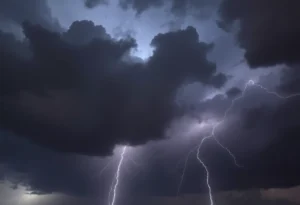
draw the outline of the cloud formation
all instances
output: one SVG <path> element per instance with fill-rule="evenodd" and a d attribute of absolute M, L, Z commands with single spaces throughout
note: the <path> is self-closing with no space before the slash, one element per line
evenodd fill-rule
<path fill-rule="evenodd" d="M 108 0 L 84 0 L 84 3 L 87 8 L 93 8 L 98 5 L 100 4 L 104 5 L 102 4 L 106 5 L 108 4 Z"/>
<path fill-rule="evenodd" d="M 51 10 L 45 0 L 28 0 L 25 4 L 17 0 L 2 0 L 0 3 L 0 23 L 5 23 L 21 25 L 23 21 L 27 20 L 35 24 L 39 24 L 48 29 L 56 31 L 61 31 L 62 29 L 57 19 L 53 18 Z"/>
<path fill-rule="evenodd" d="M 189 14 L 191 14 L 196 17 L 200 19 L 210 17 L 217 6 L 220 2 L 220 0 L 145 0 L 141 1 L 137 0 L 119 0 L 119 6 L 123 9 L 127 10 L 128 9 L 132 9 L 139 15 L 150 9 L 157 8 L 166 7 L 170 7 L 170 12 L 176 16 L 183 17 Z M 88 8 L 92 8 L 105 2 L 102 0 L 86 0 L 84 5 Z"/>
<path fill-rule="evenodd" d="M 49 10 L 44 1 L 29 1 L 33 4 L 27 11 L 17 12 L 19 5 L 2 4 L 13 13 L 5 13 L 0 19 L 21 26 L 26 39 L 20 42 L 11 34 L 0 31 L 0 114 L 1 141 L 0 146 L 0 175 L 28 187 L 36 193 L 45 193 L 58 192 L 76 195 L 97 194 L 103 185 L 108 187 L 100 193 L 105 195 L 110 182 L 108 176 L 100 183 L 91 176 L 90 172 L 79 168 L 91 157 L 83 158 L 69 153 L 98 156 L 110 155 L 116 144 L 142 145 L 150 141 L 164 139 L 165 130 L 173 119 L 182 114 L 194 116 L 199 122 L 220 119 L 230 104 L 232 99 L 241 94 L 241 90 L 234 87 L 225 93 L 203 101 L 195 96 L 199 92 L 202 98 L 205 94 L 203 87 L 221 89 L 228 79 L 225 74 L 217 72 L 216 65 L 206 57 L 215 45 L 202 42 L 195 28 L 190 26 L 184 29 L 158 34 L 150 41 L 155 50 L 146 62 L 131 55 L 131 51 L 137 48 L 136 40 L 128 35 L 118 40 L 111 37 L 103 26 L 95 24 L 91 21 L 74 21 L 68 29 L 59 30 Z M 229 155 L 212 141 L 207 143 L 201 152 L 211 171 L 214 190 L 218 190 L 257 187 L 289 186 L 300 183 L 298 154 L 299 140 L 299 99 L 279 100 L 258 89 L 251 88 L 244 99 L 238 102 L 222 127 L 217 132 L 220 141 L 236 154 L 239 162 L 246 167 L 241 170 L 231 166 L 232 160 Z M 246 50 L 245 58 L 252 68 L 271 66 L 284 63 L 288 65 L 281 73 L 281 83 L 278 89 L 284 94 L 300 91 L 299 77 L 298 38 L 292 34 L 298 32 L 298 26 L 293 23 L 298 15 L 292 7 L 290 11 L 294 19 L 279 9 L 298 6 L 297 2 L 291 0 L 284 3 L 277 1 L 224 0 L 220 9 L 223 28 L 230 28 L 236 21 L 240 21 L 240 29 L 237 37 L 240 47 Z M 137 179 L 127 184 L 125 178 L 124 182 L 128 189 L 149 194 L 171 195 L 176 192 L 177 180 L 181 177 L 173 171 L 179 155 L 192 147 L 180 147 L 170 146 L 171 157 L 161 155 L 146 162 L 153 168 L 146 173 L 147 185 L 139 186 L 142 180 Z M 195 8 L 201 13 L 204 9 L 214 10 L 219 1 L 169 0 L 143 1 L 123 0 L 121 6 L 125 9 L 133 8 L 140 15 L 148 9 L 162 7 L 170 2 L 172 15 L 183 17 Z M 205 173 L 200 171 L 198 162 L 193 161 L 182 192 L 206 191 L 205 182 L 201 188 L 196 178 L 202 179 Z M 179 110 L 174 102 L 178 89 L 193 82 L 197 82 L 189 100 L 183 99 L 192 103 Z M 94 7 L 98 1 L 85 1 L 87 7 Z M 193 146 L 199 141 L 200 137 L 185 143 Z M 3 134 L 3 130 L 12 131 L 13 135 Z M 279 21 L 292 23 L 289 27 Z M 228 171 L 220 173 L 220 167 Z"/>
<path fill-rule="evenodd" d="M 285 1 L 279 0 L 223 0 L 220 8 L 221 24 L 225 28 L 231 27 L 235 22 L 239 21 L 239 28 L 237 36 L 237 39 L 241 48 L 245 49 L 245 57 L 249 65 L 254 68 L 259 67 L 271 66 L 279 64 L 292 64 L 299 63 L 300 37 L 300 26 L 298 22 L 300 15 L 299 11 L 300 2 L 296 0 L 289 0 Z"/>
<path fill-rule="evenodd" d="M 196 81 L 215 87 L 221 87 L 226 81 L 226 75 L 216 73 L 216 65 L 206 59 L 207 54 L 213 47 L 200 41 L 196 28 L 190 27 L 183 30 L 161 34 L 154 37 L 151 44 L 155 48 L 154 53 L 147 62 L 139 63 L 130 60 L 130 50 L 135 49 L 136 45 L 135 40 L 131 38 L 116 40 L 111 38 L 102 26 L 97 26 L 89 21 L 77 21 L 72 24 L 69 30 L 61 34 L 46 29 L 40 26 L 26 22 L 22 23 L 26 41 L 18 42 L 8 34 L 2 33 L 1 37 L 6 39 L 1 58 L 1 79 L 1 97 L 1 128 L 10 130 L 37 143 L 59 151 L 80 153 L 90 155 L 109 155 L 116 144 L 143 144 L 150 140 L 160 139 L 164 138 L 164 131 L 175 115 L 173 99 L 176 91 L 182 83 Z M 18 46 L 29 53 L 26 57 L 12 46 Z"/>
<path fill-rule="evenodd" d="M 42 147 L 32 144 L 28 140 L 17 137 L 13 133 L 3 132 L 2 130 L 0 139 L 1 157 L 0 162 L 1 166 L 0 171 L 0 181 L 4 180 L 8 180 L 13 183 L 16 187 L 20 186 L 24 186 L 29 192 L 40 195 L 55 193 L 62 193 L 77 196 L 91 196 L 103 194 L 103 195 L 107 193 L 105 192 L 98 193 L 98 191 L 103 189 L 111 182 L 101 177 L 101 184 L 98 183 L 99 178 L 96 176 L 99 170 L 95 169 L 92 160 L 84 157 L 73 155 L 64 155 Z M 103 164 L 103 162 L 97 160 L 98 166 Z"/>

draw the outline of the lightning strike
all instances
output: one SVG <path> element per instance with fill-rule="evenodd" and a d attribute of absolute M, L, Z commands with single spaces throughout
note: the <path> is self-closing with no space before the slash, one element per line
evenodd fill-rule
<path fill-rule="evenodd" d="M 121 169 L 124 159 L 125 153 L 126 155 L 127 146 L 124 146 L 122 150 L 120 160 L 118 164 L 117 170 L 115 176 L 115 183 L 113 189 L 113 193 L 112 200 L 110 204 L 111 205 L 115 205 L 117 194 L 119 183 L 119 180 Z"/>
<path fill-rule="evenodd" d="M 210 202 L 210 205 L 214 205 L 214 201 L 212 193 L 212 189 L 210 183 L 209 184 L 210 179 L 210 175 L 209 170 L 207 166 L 204 162 L 200 157 L 200 150 L 205 140 L 209 139 L 212 136 L 207 136 L 202 139 L 200 144 L 197 149 L 197 159 L 201 164 L 205 170 L 206 174 L 206 181 L 208 189 Z"/>
<path fill-rule="evenodd" d="M 256 83 L 252 80 L 249 80 L 246 84 L 245 88 L 243 90 L 241 95 L 232 100 L 230 105 L 227 110 L 225 110 L 222 120 L 213 125 L 211 133 L 209 136 L 203 138 L 197 150 L 197 159 L 206 171 L 206 181 L 209 193 L 210 205 L 214 205 L 214 203 L 211 186 L 209 182 L 210 180 L 210 175 L 208 167 L 200 157 L 200 150 L 203 144 L 207 139 L 212 138 L 216 141 L 219 146 L 227 151 L 229 155 L 233 158 L 234 162 L 237 167 L 241 167 L 237 162 L 235 155 L 226 147 L 219 141 L 215 135 L 215 132 L 218 127 L 226 120 L 228 114 L 234 106 L 236 102 L 244 97 L 246 92 L 249 87 L 250 86 L 254 86 L 258 87 L 263 90 L 267 93 L 275 96 L 281 99 L 288 99 L 294 97 L 300 96 L 300 93 L 298 93 L 286 96 L 283 96 L 273 91 L 269 91 L 268 89 L 261 85 Z M 181 176 L 184 177 L 184 174 Z M 184 171 L 185 173 L 185 168 Z"/>
<path fill-rule="evenodd" d="M 185 174 L 187 167 L 188 162 L 190 155 L 196 150 L 194 149 L 192 149 L 187 155 L 187 157 L 186 157 L 183 170 L 180 180 L 177 192 L 177 196 L 179 195 L 183 182 Z M 198 147 L 197 145 L 196 149 L 197 147 Z"/>
<path fill-rule="evenodd" d="M 226 152 L 227 150 L 227 153 L 231 156 L 233 160 L 235 165 L 240 168 L 244 167 L 243 166 L 239 164 L 235 156 L 231 151 L 231 150 L 226 147 L 215 137 L 213 138 L 217 143 L 220 147 L 222 147 Z"/>
<path fill-rule="evenodd" d="M 216 130 L 226 119 L 228 114 L 234 106 L 236 102 L 244 97 L 247 90 L 250 86 L 254 86 L 258 87 L 266 92 L 266 93 L 274 95 L 281 99 L 286 99 L 294 97 L 300 96 L 300 93 L 293 94 L 288 96 L 282 96 L 276 92 L 270 91 L 266 88 L 261 85 L 256 83 L 252 80 L 249 80 L 243 90 L 241 95 L 237 97 L 232 100 L 230 105 L 225 111 L 223 116 L 221 120 L 213 124 L 212 129 L 210 135 L 203 138 L 200 143 L 197 147 L 192 149 L 188 154 L 185 160 L 183 172 L 180 181 L 177 192 L 177 195 L 179 195 L 181 187 L 182 186 L 189 158 L 192 153 L 197 150 L 197 154 L 196 155 L 197 159 L 202 166 L 205 170 L 206 174 L 206 182 L 209 194 L 210 205 L 214 205 L 214 200 L 212 192 L 212 188 L 210 184 L 210 175 L 208 167 L 205 163 L 200 156 L 200 151 L 205 141 L 211 138 L 215 140 L 218 145 L 226 151 L 232 158 L 235 164 L 238 168 L 243 166 L 239 165 L 235 156 L 230 150 L 230 149 L 224 146 L 218 139 L 215 134 Z M 122 166 L 127 149 L 127 146 L 124 146 L 121 152 L 120 158 L 115 176 L 110 189 L 109 196 L 109 200 L 112 193 L 112 198 L 111 202 L 109 201 L 108 205 L 116 205 L 116 201 L 118 188 L 120 179 L 119 180 Z M 106 169 L 108 165 L 102 170 L 102 171 Z M 135 161 L 132 162 L 136 165 Z"/>

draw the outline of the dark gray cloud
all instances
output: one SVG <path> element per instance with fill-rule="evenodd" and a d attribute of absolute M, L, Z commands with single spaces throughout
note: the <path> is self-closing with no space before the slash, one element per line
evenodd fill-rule
<path fill-rule="evenodd" d="M 155 8 L 159 8 L 167 6 L 171 6 L 170 11 L 173 15 L 183 17 L 190 14 L 198 18 L 206 18 L 211 16 L 213 12 L 217 7 L 220 1 L 221 0 L 146 0 L 142 1 L 138 0 L 119 0 L 120 7 L 126 10 L 129 9 L 133 9 L 139 15 L 149 9 Z M 91 8 L 103 3 L 103 1 L 99 0 L 93 0 L 91 1 L 85 1 L 86 7 Z"/>
<path fill-rule="evenodd" d="M 298 10 L 300 7 L 299 1 L 295 0 L 284 1 L 276 0 L 265 0 L 261 1 L 251 0 L 244 0 L 240 1 L 232 0 L 224 0 L 220 8 L 221 24 L 227 28 L 233 27 L 234 23 L 239 22 L 239 29 L 237 35 L 237 40 L 241 48 L 245 49 L 245 58 L 251 68 L 264 67 L 268 67 L 280 64 L 284 64 L 288 65 L 281 69 L 281 79 L 280 84 L 277 88 L 282 95 L 289 95 L 300 91 L 299 80 L 299 67 L 300 57 L 299 53 L 300 45 L 300 27 L 297 21 L 300 18 Z M 249 115 L 249 122 L 247 126 L 251 127 L 256 126 L 256 124 L 272 122 L 276 134 L 281 141 L 270 150 L 265 151 L 271 155 L 275 155 L 276 146 L 280 147 L 277 153 L 284 155 L 284 152 L 292 154 L 289 158 L 293 158 L 293 149 L 291 145 L 290 150 L 288 144 L 298 144 L 300 143 L 294 137 L 299 131 L 296 124 L 298 117 L 298 97 L 293 100 L 287 101 L 267 116 L 273 116 L 266 119 L 264 118 L 267 107 L 252 110 Z"/>
<path fill-rule="evenodd" d="M 221 5 L 220 10 L 221 21 L 220 25 L 224 28 L 228 28 L 238 21 L 240 26 L 237 36 L 238 43 L 245 51 L 245 57 L 248 63 L 251 67 L 270 66 L 286 63 L 289 64 L 299 63 L 300 35 L 300 27 L 298 21 L 300 15 L 298 11 L 300 7 L 300 2 L 296 0 L 289 0 L 285 1 L 277 0 L 224 0 Z"/>
<path fill-rule="evenodd" d="M 297 159 L 297 148 L 300 143 L 298 136 L 299 134 L 299 124 L 297 120 L 299 117 L 299 98 L 284 100 L 280 100 L 275 96 L 266 94 L 263 90 L 253 87 L 246 92 L 244 97 L 235 103 L 232 110 L 227 113 L 227 117 L 223 124 L 214 132 L 221 143 L 233 152 L 239 164 L 243 166 L 242 168 L 236 167 L 230 155 L 213 140 L 207 141 L 201 151 L 201 156 L 209 168 L 212 177 L 210 180 L 215 191 L 221 190 L 244 189 L 254 188 L 287 187 L 293 186 L 300 183 L 300 179 L 297 173 L 299 172 L 299 162 Z M 205 136 L 209 133 L 199 133 L 199 138 L 192 139 L 188 145 L 181 144 L 174 147 L 174 154 L 167 159 L 169 160 L 157 158 L 147 162 L 155 167 L 147 177 L 149 181 L 159 179 L 157 183 L 146 187 L 146 192 L 153 192 L 157 195 L 171 195 L 176 194 L 178 185 L 182 172 L 185 157 L 196 144 L 200 143 L 201 137 Z M 219 95 L 214 98 L 202 103 L 198 103 L 196 108 L 191 111 L 192 117 L 198 117 L 200 122 L 207 120 L 207 115 L 221 119 L 226 109 L 230 106 L 232 98 L 228 98 L 224 96 Z M 190 158 L 182 189 L 182 193 L 192 193 L 205 192 L 207 188 L 205 182 L 204 171 L 199 164 L 193 153 Z M 182 156 L 181 170 L 176 165 Z M 220 167 L 226 170 L 226 172 L 220 172 Z M 139 188 L 140 192 L 144 188 Z M 159 188 L 156 186 L 159 182 Z"/>
<path fill-rule="evenodd" d="M 58 21 L 54 18 L 53 17 L 51 13 L 51 10 L 48 5 L 46 0 L 30 0 L 26 1 L 26 4 L 23 3 L 17 0 L 2 0 L 0 3 L 0 22 L 3 23 L 8 22 L 6 23 L 11 23 L 19 25 L 21 25 L 23 21 L 27 20 L 35 24 L 39 24 L 48 29 L 57 31 L 61 31 L 62 29 Z"/>
<path fill-rule="evenodd" d="M 281 72 L 281 80 L 277 90 L 283 95 L 286 95 L 299 92 L 299 67 L 300 57 L 299 53 L 300 45 L 300 28 L 297 20 L 300 16 L 298 10 L 300 7 L 299 1 L 293 0 L 286 1 L 266 0 L 262 1 L 250 0 L 234 1 L 236 0 L 224 0 L 221 5 L 220 12 L 222 23 L 226 27 L 232 26 L 235 22 L 239 21 L 239 29 L 237 35 L 237 39 L 241 48 L 245 49 L 245 59 L 252 68 L 273 66 L 279 64 L 287 64 L 288 66 L 284 67 Z M 300 143 L 296 136 L 299 131 L 297 122 L 299 117 L 299 112 L 298 105 L 299 97 L 292 100 L 288 100 L 276 109 L 271 111 L 265 105 L 257 109 L 248 110 L 245 127 L 252 129 L 261 124 L 272 124 L 272 131 L 275 131 L 276 139 L 269 146 L 262 154 L 257 166 L 262 166 L 265 161 L 270 160 L 273 166 L 278 166 L 278 176 L 294 176 L 292 169 L 285 173 L 282 167 L 291 167 L 295 160 L 296 146 Z M 276 162 L 270 159 L 277 156 Z M 291 160 L 286 161 L 287 158 Z"/>
<path fill-rule="evenodd" d="M 87 8 L 92 8 L 100 4 L 102 4 L 107 5 L 109 1 L 107 0 L 84 0 L 84 3 Z"/>
<path fill-rule="evenodd" d="M 9 130 L 15 134 L 1 133 L 0 150 L 1 160 L 1 177 L 5 176 L 16 183 L 25 185 L 37 193 L 61 192 L 75 195 L 100 194 L 106 196 L 111 181 L 108 176 L 99 184 L 85 165 L 89 158 L 68 153 L 103 156 L 111 154 L 115 144 L 141 145 L 150 141 L 163 139 L 165 130 L 173 119 L 181 114 L 197 117 L 199 121 L 206 120 L 208 113 L 213 117 L 221 118 L 233 98 L 242 94 L 238 88 L 232 88 L 224 95 L 217 95 L 213 99 L 199 102 L 198 98 L 191 98 L 192 106 L 186 106 L 179 111 L 174 105 L 174 98 L 181 85 L 197 82 L 204 87 L 221 88 L 229 77 L 217 72 L 216 65 L 207 59 L 208 52 L 214 49 L 214 45 L 201 42 L 195 28 L 191 27 L 171 32 L 156 35 L 151 42 L 155 50 L 146 63 L 129 55 L 137 46 L 135 39 L 126 34 L 121 40 L 113 39 L 101 25 L 96 25 L 91 21 L 75 21 L 64 33 L 56 27 L 49 9 L 40 11 L 46 3 L 42 1 L 26 11 L 19 12 L 20 16 L 3 12 L 5 17 L 0 19 L 21 25 L 26 37 L 25 41 L 17 41 L 13 35 L 0 31 L 0 113 L 0 130 Z M 235 154 L 243 169 L 234 168 L 231 157 L 213 141 L 207 142 L 201 153 L 211 172 L 211 182 L 214 190 L 242 189 L 267 187 L 290 186 L 300 183 L 298 154 L 299 140 L 299 99 L 295 98 L 282 101 L 255 88 L 251 88 L 244 99 L 237 103 L 222 127 L 217 132 L 218 139 Z M 295 18 L 288 17 L 283 9 L 298 5 L 296 1 L 288 1 L 284 3 L 277 1 L 244 1 L 224 0 L 221 9 L 221 23 L 224 28 L 230 28 L 236 20 L 241 21 L 237 40 L 246 52 L 245 56 L 247 61 L 253 68 L 284 63 L 288 64 L 288 68 L 282 70 L 281 84 L 278 88 L 283 94 L 299 92 L 298 43 L 297 39 L 298 27 L 293 23 L 298 15 L 292 7 L 290 11 Z M 175 153 L 171 158 L 159 156 L 147 162 L 147 172 L 128 183 L 129 178 L 123 181 L 122 186 L 136 194 L 174 195 L 182 172 L 176 172 L 175 167 L 179 157 L 201 140 L 201 135 L 180 148 L 172 145 L 167 148 Z M 121 6 L 125 9 L 133 8 L 139 15 L 150 8 L 158 8 L 170 3 L 173 14 L 182 17 L 194 9 L 213 11 L 219 1 L 136 1 L 122 1 Z M 190 163 L 182 193 L 203 192 L 207 190 L 203 171 L 194 156 Z M 91 8 L 96 5 L 97 1 L 86 1 L 86 5 Z M 256 201 L 237 200 L 236 203 L 250 204 Z M 6 3 L 6 8 L 18 9 L 19 3 L 14 7 Z M 220 168 L 227 171 L 220 173 Z M 204 182 L 199 185 L 201 178 Z"/>
<path fill-rule="evenodd" d="M 10 130 L 37 143 L 60 151 L 75 152 L 91 155 L 105 155 L 110 154 L 116 144 L 128 143 L 133 145 L 142 144 L 148 141 L 163 138 L 165 129 L 175 115 L 173 101 L 175 93 L 181 84 L 187 81 L 198 81 L 204 84 L 219 87 L 226 82 L 226 77 L 222 74 L 217 74 L 215 64 L 207 60 L 206 56 L 213 46 L 199 41 L 198 34 L 193 27 L 164 34 L 159 34 L 151 41 L 155 49 L 154 53 L 146 63 L 139 63 L 124 61 L 124 56 L 128 56 L 131 49 L 136 47 L 135 40 L 131 38 L 123 39 L 117 41 L 109 37 L 102 26 L 95 26 L 91 21 L 73 22 L 68 31 L 62 34 L 55 33 L 28 22 L 23 23 L 23 27 L 26 38 L 26 42 L 17 42 L 10 36 L 10 42 L 3 50 L 1 60 L 2 85 L 1 92 L 2 97 L 1 106 L 1 128 Z M 23 58 L 15 53 L 11 45 L 19 45 L 31 52 L 31 57 Z M 1 36 L 6 37 L 8 33 Z"/>
<path fill-rule="evenodd" d="M 42 194 L 61 193 L 78 196 L 84 196 L 106 194 L 106 192 L 97 193 L 98 191 L 103 189 L 111 182 L 103 178 L 101 179 L 102 183 L 98 183 L 99 179 L 96 174 L 99 170 L 93 168 L 93 166 L 89 159 L 79 156 L 73 155 L 67 155 L 55 152 L 30 143 L 28 140 L 20 138 L 11 133 L 1 131 L 0 142 L 1 151 L 0 152 L 1 156 L 0 163 L 6 169 L 0 169 L 0 176 L 13 182 L 16 186 L 21 185 L 26 187 L 31 192 L 38 194 Z M 97 167 L 101 166 L 103 162 L 99 162 Z"/>
<path fill-rule="evenodd" d="M 72 44 L 79 45 L 83 45 L 88 44 L 91 40 L 99 38 L 104 39 L 110 39 L 110 35 L 108 34 L 107 34 L 106 30 L 103 26 L 99 25 L 95 25 L 93 21 L 76 21 L 72 23 L 70 27 L 63 35 L 64 40 Z"/>
<path fill-rule="evenodd" d="M 236 87 L 232 87 L 234 88 L 229 89 L 226 93 L 228 97 L 233 98 L 240 94 L 241 94 L 242 91 L 238 88 Z"/>
<path fill-rule="evenodd" d="M 296 65 L 293 65 L 282 69 L 281 74 L 280 84 L 277 89 L 281 92 L 286 93 L 296 93 L 300 91 L 300 85 L 299 81 L 300 75 L 300 64 Z"/>

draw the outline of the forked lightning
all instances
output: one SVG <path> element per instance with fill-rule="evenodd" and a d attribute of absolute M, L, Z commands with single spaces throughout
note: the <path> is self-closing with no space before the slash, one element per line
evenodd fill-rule
<path fill-rule="evenodd" d="M 210 205 L 214 205 L 214 201 L 212 193 L 212 189 L 210 183 L 209 184 L 210 179 L 210 175 L 208 167 L 200 157 L 200 150 L 203 144 L 206 140 L 210 138 L 214 138 L 217 143 L 224 149 L 226 150 L 233 159 L 235 163 L 236 166 L 241 167 L 237 162 L 236 158 L 232 152 L 226 147 L 220 143 L 220 141 L 216 138 L 215 133 L 215 132 L 219 125 L 220 125 L 224 122 L 227 117 L 228 114 L 234 106 L 235 102 L 244 97 L 247 90 L 249 86 L 256 86 L 265 91 L 266 93 L 274 95 L 279 98 L 282 99 L 286 99 L 294 97 L 300 96 L 300 93 L 293 94 L 288 96 L 283 96 L 275 92 L 269 90 L 261 85 L 256 83 L 252 80 L 249 80 L 246 84 L 245 88 L 243 90 L 241 95 L 232 100 L 230 105 L 224 114 L 222 120 L 221 120 L 215 124 L 214 124 L 210 135 L 205 137 L 202 139 L 197 151 L 197 158 L 198 160 L 205 170 L 206 174 L 206 180 L 209 194 L 210 204 Z M 185 172 L 186 168 L 184 168 Z"/>
<path fill-rule="evenodd" d="M 236 166 L 241 167 L 238 163 L 236 158 L 234 154 L 217 139 L 215 135 L 216 130 L 226 119 L 228 114 L 234 106 L 236 102 L 244 97 L 247 90 L 250 86 L 255 86 L 265 91 L 266 93 L 274 95 L 281 99 L 286 99 L 294 97 L 300 96 L 300 93 L 294 94 L 287 96 L 283 96 L 275 92 L 269 90 L 261 85 L 254 82 L 253 80 L 249 80 L 246 84 L 245 88 L 243 90 L 241 95 L 237 97 L 232 100 L 230 105 L 225 111 L 223 116 L 221 120 L 213 125 L 210 135 L 203 138 L 198 146 L 190 151 L 186 157 L 183 171 L 178 189 L 178 194 L 179 194 L 184 178 L 188 160 L 190 156 L 193 151 L 197 150 L 196 156 L 198 161 L 202 165 L 205 170 L 206 174 L 206 181 L 208 189 L 210 205 L 214 205 L 214 201 L 212 192 L 212 188 L 210 184 L 210 175 L 208 167 L 205 163 L 200 156 L 200 152 L 201 148 L 206 140 L 212 138 L 216 141 L 218 145 L 226 151 L 232 157 L 234 162 Z M 127 149 L 127 146 L 124 146 L 121 151 L 120 158 L 113 183 L 110 192 L 109 199 L 112 191 L 112 199 L 109 205 L 116 205 L 116 202 L 120 177 L 122 170 L 122 166 Z"/>

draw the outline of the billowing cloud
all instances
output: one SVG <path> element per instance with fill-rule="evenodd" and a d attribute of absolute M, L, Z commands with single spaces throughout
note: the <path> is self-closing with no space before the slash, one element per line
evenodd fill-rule
<path fill-rule="evenodd" d="M 237 100 L 231 110 L 227 114 L 226 120 L 215 130 L 215 135 L 221 143 L 231 151 L 235 156 L 240 167 L 235 166 L 234 162 L 228 152 L 217 144 L 213 139 L 206 142 L 201 151 L 201 156 L 207 165 L 212 176 L 210 179 L 215 191 L 227 189 L 239 189 L 281 187 L 289 187 L 299 184 L 300 178 L 297 173 L 299 172 L 299 163 L 297 160 L 298 147 L 300 143 L 298 136 L 299 134 L 299 124 L 297 120 L 299 113 L 299 97 L 287 100 L 283 100 L 256 87 L 250 87 L 245 94 L 243 98 Z M 176 193 L 177 184 L 180 179 L 184 165 L 186 156 L 196 144 L 200 143 L 201 137 L 208 135 L 211 131 L 209 128 L 208 133 L 199 132 L 199 137 L 193 138 L 190 142 L 190 146 L 187 146 L 183 143 L 172 152 L 174 155 L 168 158 L 168 165 L 164 165 L 167 159 L 156 158 L 151 162 L 147 162 L 153 166 L 157 166 L 148 177 L 149 181 L 153 180 L 159 176 L 159 190 L 157 186 L 147 187 L 156 194 L 168 195 Z M 198 104 L 192 111 L 192 117 L 196 117 L 201 122 L 206 122 L 210 123 L 209 119 L 222 119 L 225 111 L 231 104 L 232 99 L 222 95 L 218 95 L 212 99 Z M 199 168 L 199 163 L 192 153 L 188 162 L 188 166 L 182 189 L 183 193 L 188 192 L 205 191 L 207 188 L 205 183 L 199 185 L 198 178 L 204 180 L 204 174 L 203 169 Z M 220 166 L 228 171 L 226 172 L 220 172 Z M 174 170 L 176 166 L 181 168 L 180 171 Z"/>
<path fill-rule="evenodd" d="M 65 152 L 75 152 L 90 155 L 105 155 L 110 154 L 116 144 L 143 144 L 150 140 L 160 139 L 164 137 L 164 131 L 174 116 L 174 94 L 181 84 L 190 81 L 198 81 L 204 84 L 219 87 L 225 83 L 226 77 L 222 74 L 217 74 L 215 64 L 207 60 L 206 56 L 213 46 L 199 41 L 199 37 L 194 27 L 164 34 L 159 34 L 151 41 L 155 49 L 153 54 L 147 62 L 141 63 L 131 62 L 129 56 L 130 50 L 136 47 L 135 39 L 129 38 L 117 40 L 112 39 L 101 26 L 96 26 L 90 21 L 77 22 L 72 24 L 69 30 L 62 34 L 49 31 L 42 27 L 28 22 L 23 23 L 23 28 L 26 38 L 25 42 L 18 42 L 6 34 L 1 35 L 11 41 L 3 49 L 1 60 L 2 85 L 1 92 L 1 128 L 10 130 L 35 142 L 53 149 Z M 24 57 L 14 51 L 15 44 L 30 52 L 29 57 Z"/>
<path fill-rule="evenodd" d="M 39 24 L 48 29 L 57 31 L 61 31 L 62 29 L 58 22 L 52 15 L 51 10 L 48 5 L 46 0 L 28 0 L 25 4 L 17 0 L 2 0 L 0 3 L 0 23 L 10 23 L 14 24 L 21 25 L 23 21 L 27 20 L 35 24 Z"/>
<path fill-rule="evenodd" d="M 298 21 L 300 14 L 299 12 L 300 2 L 296 0 L 289 0 L 285 1 L 279 0 L 224 0 L 221 5 L 220 9 L 221 21 L 220 25 L 225 28 L 231 27 L 235 22 L 239 22 L 239 30 L 237 36 L 239 44 L 245 51 L 245 57 L 251 67 L 256 67 L 271 66 L 284 63 L 289 64 L 299 63 L 300 37 L 300 27 Z"/>
<path fill-rule="evenodd" d="M 148 153 L 154 152 L 152 148 L 157 146 L 163 150 L 157 157 L 147 161 L 145 171 L 141 177 L 137 176 L 134 181 L 125 176 L 121 185 L 134 194 L 172 195 L 176 193 L 178 183 L 182 173 L 174 168 L 178 162 L 178 156 L 182 157 L 201 140 L 202 133 L 179 143 L 170 144 L 177 140 L 164 141 L 165 133 L 173 119 L 184 115 L 183 119 L 206 123 L 209 132 L 211 124 L 221 119 L 225 111 L 231 104 L 231 100 L 241 94 L 241 88 L 232 87 L 223 95 L 205 97 L 209 89 L 218 93 L 228 79 L 227 75 L 217 72 L 216 64 L 208 60 L 207 55 L 214 49 L 214 45 L 202 42 L 195 28 L 191 26 L 171 32 L 157 34 L 150 42 L 154 49 L 153 54 L 146 61 L 130 55 L 137 46 L 136 40 L 125 33 L 119 32 L 118 40 L 109 35 L 103 26 L 95 24 L 91 21 L 74 21 L 67 30 L 57 29 L 56 24 L 51 15 L 51 9 L 44 10 L 45 0 L 25 11 L 4 15 L 3 21 L 13 22 L 21 27 L 26 39 L 18 42 L 12 34 L 0 32 L 0 111 L 1 115 L 0 122 L 1 135 L 0 144 L 0 177 L 25 186 L 37 194 L 56 192 L 82 196 L 91 194 L 107 196 L 113 171 L 107 173 L 100 181 L 92 175 L 100 170 L 91 170 L 87 164 L 93 157 L 80 155 L 106 156 L 111 154 L 115 146 L 119 144 L 141 145 L 156 140 L 154 145 L 144 147 Z M 283 100 L 271 95 L 256 87 L 250 87 L 243 99 L 238 100 L 222 125 L 216 131 L 217 138 L 235 154 L 239 163 L 243 168 L 234 167 L 232 158 L 212 140 L 207 142 L 201 151 L 201 155 L 209 167 L 212 176 L 211 181 L 214 191 L 230 189 L 242 189 L 268 187 L 282 187 L 300 184 L 298 155 L 299 139 L 299 98 Z M 297 36 L 299 28 L 294 21 L 298 15 L 292 7 L 289 12 L 295 19 L 287 15 L 281 9 L 299 5 L 294 1 L 283 2 L 276 1 L 224 0 L 221 9 L 221 25 L 225 28 L 230 28 L 236 21 L 240 21 L 240 29 L 237 37 L 240 47 L 244 49 L 246 60 L 252 68 L 271 66 L 286 63 L 288 68 L 282 68 L 281 83 L 277 88 L 283 94 L 299 92 L 299 65 Z M 210 15 L 220 1 L 168 0 L 144 1 L 124 0 L 119 2 L 123 9 L 133 9 L 138 15 L 151 8 L 160 8 L 171 5 L 171 12 L 178 17 L 183 17 L 195 11 L 205 12 L 208 8 Z M 204 179 L 204 173 L 196 159 L 192 156 L 182 190 L 183 193 L 207 191 L 206 183 L 199 186 L 199 180 Z M 177 95 L 182 85 L 190 85 L 189 100 L 183 95 Z M 108 3 L 104 1 L 85 1 L 87 7 L 94 7 L 98 2 Z M 6 8 L 17 9 L 18 5 L 12 7 L 5 4 Z M 283 23 L 279 21 L 292 23 L 290 27 Z M 237 77 L 233 73 L 231 78 L 238 81 Z M 176 97 L 183 98 L 178 100 L 178 104 L 174 103 Z M 228 171 L 220 173 L 220 167 Z M 228 49 L 225 45 L 224 52 L 230 53 Z M 177 107 L 183 101 L 184 107 Z M 222 52 L 218 57 L 225 58 Z"/>
<path fill-rule="evenodd" d="M 170 7 L 170 12 L 176 16 L 184 17 L 188 14 L 192 14 L 194 16 L 198 18 L 206 18 L 211 16 L 213 12 L 217 7 L 220 1 L 221 0 L 146 0 L 142 1 L 138 0 L 119 0 L 120 7 L 126 10 L 129 9 L 133 9 L 139 15 L 146 11 L 150 9 L 157 8 L 166 7 Z M 103 4 L 103 0 L 86 0 L 85 4 L 87 8 L 92 8 L 98 5 Z"/>

